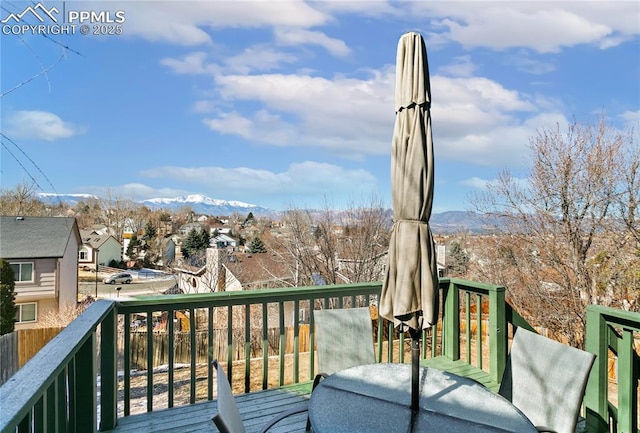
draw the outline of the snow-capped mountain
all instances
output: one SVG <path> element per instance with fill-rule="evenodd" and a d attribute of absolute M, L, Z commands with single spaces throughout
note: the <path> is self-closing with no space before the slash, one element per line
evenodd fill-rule
<path fill-rule="evenodd" d="M 176 210 L 186 206 L 192 207 L 193 211 L 199 214 L 214 215 L 229 215 L 236 212 L 243 214 L 253 213 L 257 215 L 274 214 L 273 210 L 263 207 L 239 201 L 230 201 L 215 199 L 199 194 L 194 194 L 185 196 L 170 198 L 156 198 L 133 202 L 154 209 L 159 209 Z M 67 194 L 45 193 L 37 193 L 38 199 L 45 203 L 52 205 L 57 205 L 61 203 L 73 206 L 77 205 L 79 201 L 96 200 L 101 200 L 97 196 L 89 194 Z"/>
<path fill-rule="evenodd" d="M 91 199 L 95 200 L 99 200 L 99 197 L 89 194 L 68 194 L 46 193 L 42 192 L 36 194 L 39 200 L 47 204 L 52 205 L 57 205 L 61 203 L 73 206 L 77 205 L 79 201 L 85 201 Z"/>
<path fill-rule="evenodd" d="M 194 194 L 172 198 L 156 198 L 144 200 L 139 203 L 151 208 L 162 208 L 175 210 L 185 206 L 189 206 L 197 213 L 212 215 L 226 215 L 236 212 L 243 214 L 250 212 L 257 214 L 270 213 L 272 210 L 252 204 L 238 201 L 229 201 L 210 198 L 206 196 L 198 194 Z"/>

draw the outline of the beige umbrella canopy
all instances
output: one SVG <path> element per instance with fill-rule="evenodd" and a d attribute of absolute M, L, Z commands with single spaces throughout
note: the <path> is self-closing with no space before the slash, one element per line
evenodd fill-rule
<path fill-rule="evenodd" d="M 392 142 L 391 177 L 394 224 L 390 239 L 389 258 L 379 304 L 380 315 L 389 320 L 398 328 L 404 324 L 413 330 L 422 330 L 436 324 L 438 311 L 438 277 L 434 244 L 429 224 L 432 209 L 434 180 L 433 159 L 433 148 L 430 113 L 431 98 L 427 57 L 424 41 L 420 34 L 411 32 L 400 37 L 397 52 L 395 102 L 396 117 Z"/>

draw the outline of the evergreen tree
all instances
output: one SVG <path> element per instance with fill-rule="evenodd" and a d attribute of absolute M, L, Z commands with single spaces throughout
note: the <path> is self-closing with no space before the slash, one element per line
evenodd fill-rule
<path fill-rule="evenodd" d="M 449 256 L 449 263 L 448 268 L 454 276 L 458 276 L 463 275 L 466 273 L 469 260 L 467 253 L 463 249 L 459 242 L 453 242 L 450 249 Z"/>
<path fill-rule="evenodd" d="M 153 239 L 157 236 L 157 230 L 153 224 L 149 220 L 146 224 L 145 228 L 145 232 L 142 238 L 144 240 L 148 242 L 149 241 Z"/>
<path fill-rule="evenodd" d="M 134 233 L 130 239 L 126 252 L 126 256 L 130 258 L 131 259 L 136 259 L 137 257 L 137 247 L 138 249 L 140 243 L 138 239 L 136 234 Z"/>
<path fill-rule="evenodd" d="M 210 247 L 210 236 L 208 230 L 207 230 L 202 229 L 199 234 L 198 232 L 197 241 L 197 249 L 198 251 L 205 250 Z"/>
<path fill-rule="evenodd" d="M 187 259 L 197 251 L 197 243 L 198 233 L 195 228 L 190 231 L 184 239 L 182 243 L 181 248 L 182 254 L 185 259 Z"/>
<path fill-rule="evenodd" d="M 252 240 L 249 246 L 249 252 L 252 253 L 266 253 L 267 251 L 266 247 L 261 239 L 257 236 L 252 239 Z"/>
<path fill-rule="evenodd" d="M 15 317 L 18 311 L 18 308 L 15 303 L 15 281 L 14 272 L 10 264 L 3 259 L 0 259 L 0 335 L 8 334 L 14 331 Z"/>

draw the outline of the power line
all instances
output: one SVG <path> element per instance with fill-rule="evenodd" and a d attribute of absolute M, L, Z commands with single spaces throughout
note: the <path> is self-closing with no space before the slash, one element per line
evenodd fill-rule
<path fill-rule="evenodd" d="M 0 136 L 5 140 L 14 145 L 33 165 L 40 173 L 50 186 L 55 194 L 58 196 L 58 192 L 51 181 L 34 160 L 14 141 L 5 135 L 4 133 L 0 132 Z M 18 159 L 12 151 L 8 148 L 3 141 L 2 145 L 18 163 L 32 180 L 39 189 L 44 192 L 44 189 L 39 185 L 34 177 L 29 172 L 26 168 Z M 59 196 L 57 200 L 61 203 Z"/>
<path fill-rule="evenodd" d="M 6 145 L 3 141 L 2 145 L 7 151 L 16 161 L 23 169 L 37 187 L 41 190 L 42 190 L 42 188 L 38 183 L 37 181 L 20 161 Z"/>

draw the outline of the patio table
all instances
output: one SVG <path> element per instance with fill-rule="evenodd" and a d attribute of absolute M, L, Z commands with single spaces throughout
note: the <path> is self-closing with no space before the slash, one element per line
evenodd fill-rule
<path fill-rule="evenodd" d="M 383 432 L 387 433 L 428 432 L 446 433 L 450 432 L 471 433 L 500 432 L 537 433 L 536 429 L 524 415 L 506 399 L 470 379 L 429 367 L 420 369 L 420 409 L 415 415 L 412 430 L 411 391 L 411 364 L 378 363 L 350 368 L 333 374 L 321 382 L 312 393 L 309 403 L 309 416 L 314 433 L 361 433 Z"/>

